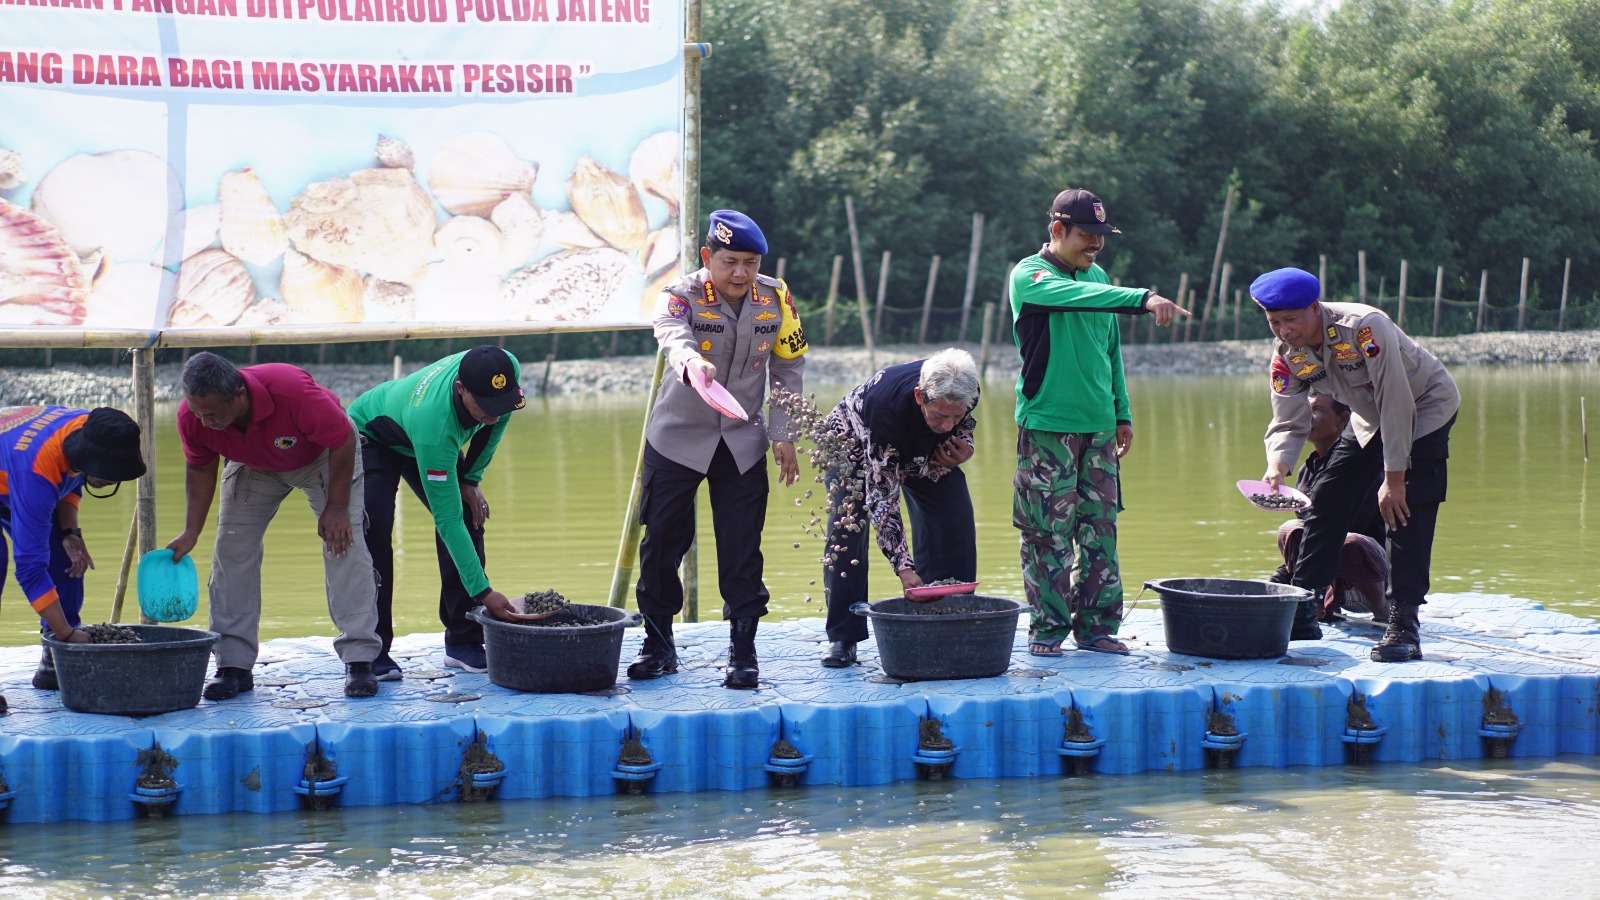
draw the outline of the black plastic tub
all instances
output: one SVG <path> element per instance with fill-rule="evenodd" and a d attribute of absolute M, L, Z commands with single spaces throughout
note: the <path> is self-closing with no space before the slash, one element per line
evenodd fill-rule
<path fill-rule="evenodd" d="M 46 635 L 43 640 L 53 656 L 63 705 L 77 712 L 119 715 L 152 715 L 198 706 L 206 677 L 211 648 L 220 639 L 217 633 L 200 629 L 147 625 L 127 625 L 141 636 L 142 643 L 114 644 L 64 643 Z"/>
<path fill-rule="evenodd" d="M 1297 604 L 1310 598 L 1310 592 L 1300 587 L 1257 580 L 1202 578 L 1179 578 L 1148 581 L 1144 585 L 1161 596 L 1167 646 L 1171 652 L 1220 659 L 1274 658 L 1285 655 Z"/>
<path fill-rule="evenodd" d="M 1012 600 L 973 594 L 951 596 L 924 603 L 900 597 L 852 605 L 852 611 L 871 620 L 882 669 L 891 677 L 908 680 L 938 680 L 993 677 L 1008 670 L 1022 604 Z"/>
<path fill-rule="evenodd" d="M 623 610 L 604 606 L 574 604 L 539 625 L 511 623 L 496 619 L 480 608 L 467 614 L 484 628 L 489 679 L 495 684 L 520 691 L 544 693 L 571 693 L 604 690 L 616 685 L 624 631 L 637 617 Z"/>

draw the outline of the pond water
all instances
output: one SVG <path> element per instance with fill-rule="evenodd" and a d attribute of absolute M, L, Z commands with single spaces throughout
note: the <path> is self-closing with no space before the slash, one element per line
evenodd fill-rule
<path fill-rule="evenodd" d="M 1600 511 L 1590 520 L 1590 489 L 1600 498 L 1600 367 L 1552 367 L 1456 371 L 1465 402 L 1452 435 L 1449 499 L 1443 508 L 1434 552 L 1434 589 L 1524 596 L 1575 614 L 1600 617 L 1600 590 L 1592 577 L 1600 549 Z M 1145 579 L 1186 576 L 1263 577 L 1277 565 L 1274 531 L 1283 516 L 1254 509 L 1232 485 L 1265 469 L 1261 438 L 1269 414 L 1263 378 L 1187 377 L 1129 379 L 1137 434 L 1122 475 L 1128 510 L 1121 517 L 1119 547 L 1130 601 Z M 640 397 L 537 400 L 517 415 L 483 486 L 493 509 L 486 541 L 491 581 L 507 594 L 554 587 L 576 602 L 606 602 L 643 415 Z M 1021 598 L 1017 537 L 1010 520 L 1015 437 L 1010 385 L 995 383 L 979 406 L 978 451 L 967 467 L 977 516 L 980 576 L 989 592 Z M 320 545 L 307 504 L 292 494 L 267 534 L 262 637 L 333 633 L 322 588 Z M 802 482 L 790 489 L 774 484 L 763 545 L 774 618 L 821 616 L 820 542 L 805 538 L 802 529 L 822 492 L 804 501 L 811 475 L 804 465 Z M 436 630 L 437 573 L 430 518 L 409 492 L 402 492 L 395 613 L 399 632 Z M 81 518 L 97 567 L 89 576 L 86 622 L 106 621 L 133 506 L 131 488 L 108 500 L 85 499 Z M 163 544 L 182 528 L 182 470 L 175 427 L 158 434 L 158 513 Z M 699 519 L 702 618 L 720 618 L 708 500 L 702 490 Z M 0 608 L 0 645 L 32 642 L 34 622 L 12 579 Z M 1592 400 L 1595 461 L 1584 465 L 1579 424 L 1579 396 Z M 894 581 L 875 549 L 866 561 L 882 594 L 893 593 Z M 204 579 L 214 532 L 214 511 L 195 556 Z M 844 388 L 818 387 L 819 400 L 833 402 Z"/>
<path fill-rule="evenodd" d="M 74 895 L 511 896 L 1106 896 L 1149 897 L 1524 896 L 1534 882 L 1543 897 L 1592 897 L 1600 875 L 1600 772 L 1593 759 L 1570 757 L 1551 762 L 1274 770 L 1257 769 L 1130 777 L 906 783 L 874 788 L 825 788 L 345 810 L 311 814 L 201 816 L 111 825 L 61 824 L 0 829 L 0 894 L 13 898 Z"/>

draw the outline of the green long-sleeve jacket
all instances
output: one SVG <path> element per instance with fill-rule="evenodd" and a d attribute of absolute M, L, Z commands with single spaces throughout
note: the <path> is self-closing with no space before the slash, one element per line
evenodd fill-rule
<path fill-rule="evenodd" d="M 1120 351 L 1120 334 L 1115 314 L 1143 315 L 1148 290 L 1112 286 L 1103 269 L 1093 263 L 1087 270 L 1075 270 L 1055 257 L 1045 245 L 1040 252 L 1017 263 L 1010 276 L 1013 336 L 1023 358 L 1016 389 L 1015 420 L 1019 427 L 1048 432 L 1085 433 L 1112 431 L 1118 423 L 1132 422 Z"/>
<path fill-rule="evenodd" d="M 486 427 L 472 418 L 460 404 L 453 389 L 464 352 L 448 356 L 406 377 L 381 384 L 360 395 L 349 407 L 349 413 L 362 437 L 415 460 L 437 531 L 442 539 L 469 595 L 475 598 L 487 592 L 491 586 L 466 528 L 460 484 L 479 484 L 508 425 L 511 416 L 502 416 L 496 424 Z M 520 363 L 509 352 L 516 376 L 520 381 Z"/>

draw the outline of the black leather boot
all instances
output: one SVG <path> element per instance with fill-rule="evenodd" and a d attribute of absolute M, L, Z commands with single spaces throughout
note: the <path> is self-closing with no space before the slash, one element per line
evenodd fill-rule
<path fill-rule="evenodd" d="M 373 666 L 371 662 L 351 662 L 346 665 L 346 675 L 344 689 L 345 696 L 354 698 L 375 696 L 378 692 L 378 681 L 373 672 Z"/>
<path fill-rule="evenodd" d="M 1420 625 L 1418 617 L 1418 607 L 1414 605 L 1404 606 L 1397 604 L 1392 607 L 1388 627 L 1382 639 L 1370 652 L 1370 659 L 1377 662 L 1403 662 L 1423 659 L 1420 647 Z"/>
<path fill-rule="evenodd" d="M 758 685 L 759 672 L 755 644 L 755 637 L 759 621 L 756 617 L 731 620 L 730 631 L 729 662 L 724 681 L 724 687 L 732 689 L 755 689 Z"/>
<path fill-rule="evenodd" d="M 647 680 L 678 672 L 678 662 L 672 636 L 672 622 L 670 618 L 645 617 L 644 624 L 646 635 L 639 654 L 627 670 L 627 678 L 634 680 Z"/>
<path fill-rule="evenodd" d="M 32 686 L 38 690 L 55 691 L 59 689 L 58 679 L 49 647 L 44 647 L 42 651 L 41 659 L 32 679 Z"/>
<path fill-rule="evenodd" d="M 830 643 L 828 652 L 821 659 L 822 666 L 832 668 L 843 668 L 857 663 L 856 643 L 849 641 L 834 641 Z"/>
<path fill-rule="evenodd" d="M 215 676 L 204 685 L 203 692 L 205 699 L 216 701 L 231 699 L 239 694 L 253 690 L 253 676 L 248 669 L 232 667 L 218 667 Z"/>
<path fill-rule="evenodd" d="M 1301 601 L 1297 606 L 1293 623 L 1290 634 L 1290 640 L 1294 641 L 1305 640 L 1321 640 L 1322 632 L 1317 620 L 1314 600 Z"/>

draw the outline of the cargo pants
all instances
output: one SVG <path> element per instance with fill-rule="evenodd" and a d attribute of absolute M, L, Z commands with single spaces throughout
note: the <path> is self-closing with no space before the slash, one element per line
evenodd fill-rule
<path fill-rule="evenodd" d="M 215 546 L 209 582 L 210 629 L 222 635 L 216 650 L 217 666 L 250 669 L 257 658 L 259 624 L 262 610 L 261 575 L 265 534 L 282 501 L 295 489 L 305 493 L 313 514 L 319 517 L 327 502 L 328 455 L 326 451 L 311 464 L 286 472 L 268 472 L 228 460 L 223 470 Z M 363 537 L 365 522 L 362 460 L 357 453 L 349 502 L 352 542 L 343 557 L 330 554 L 313 531 L 300 539 L 316 542 L 323 562 L 329 614 L 341 633 L 333 645 L 343 663 L 374 661 L 380 651 L 376 597 L 377 589 L 372 560 Z"/>
<path fill-rule="evenodd" d="M 1080 643 L 1117 634 L 1123 614 L 1123 590 L 1116 547 L 1116 520 L 1120 505 L 1119 462 L 1116 455 L 1114 431 L 1091 433 L 1061 433 L 1019 429 L 1013 522 L 1021 534 L 1021 565 L 1026 596 L 1031 609 L 1030 638 L 1037 641 L 1059 641 L 1070 635 Z"/>

